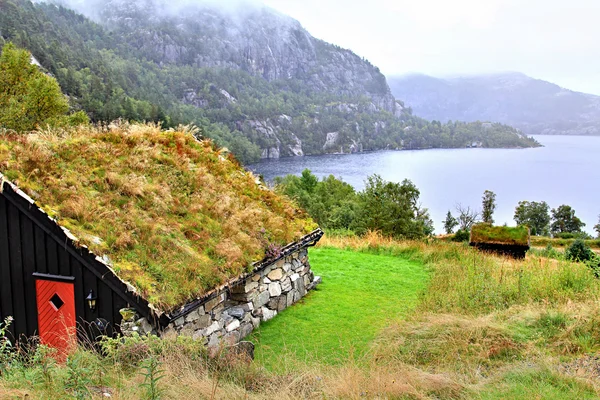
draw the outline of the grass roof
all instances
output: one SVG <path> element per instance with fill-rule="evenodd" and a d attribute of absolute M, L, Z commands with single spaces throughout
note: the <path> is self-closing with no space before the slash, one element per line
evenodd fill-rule
<path fill-rule="evenodd" d="M 258 184 L 255 177 L 224 152 L 216 149 L 209 140 L 197 141 L 188 128 L 164 131 L 153 125 L 113 124 L 107 127 L 81 127 L 66 131 L 41 131 L 26 135 L 0 134 L 0 172 L 36 201 L 37 205 L 68 229 L 96 254 L 108 256 L 119 277 L 133 284 L 146 299 L 160 309 L 167 311 L 203 294 L 229 279 L 250 270 L 252 262 L 263 259 L 268 244 L 284 245 L 317 228 L 314 222 L 288 200 Z"/>
<path fill-rule="evenodd" d="M 510 227 L 502 226 L 492 226 L 491 224 L 482 223 L 474 225 L 471 229 L 471 234 L 470 243 L 481 243 L 496 244 L 513 245 L 528 246 L 530 234 L 529 229 L 525 226 Z"/>

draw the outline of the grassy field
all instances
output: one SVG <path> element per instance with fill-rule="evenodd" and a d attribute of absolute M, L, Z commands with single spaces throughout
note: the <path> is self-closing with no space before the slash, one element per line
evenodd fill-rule
<path fill-rule="evenodd" d="M 545 247 L 549 245 L 554 247 L 561 248 L 569 247 L 577 239 L 566 239 L 554 238 L 538 236 L 531 236 L 531 247 Z M 585 243 L 593 249 L 600 249 L 600 239 L 592 239 L 588 240 L 585 240 Z"/>
<path fill-rule="evenodd" d="M 276 318 L 260 326 L 251 339 L 257 343 L 257 360 L 272 369 L 291 366 L 285 361 L 298 361 L 306 363 L 344 364 L 351 358 L 355 361 L 363 359 L 374 340 L 383 328 L 411 313 L 418 304 L 419 296 L 426 286 L 427 275 L 421 262 L 387 255 L 376 255 L 332 248 L 312 248 L 310 252 L 311 265 L 315 273 L 323 277 L 323 283 L 298 304 L 284 311 Z"/>
<path fill-rule="evenodd" d="M 102 354 L 81 348 L 65 365 L 54 365 L 43 349 L 13 358 L 0 351 L 0 398 L 31 399 L 105 398 L 103 393 L 110 393 L 112 399 L 152 399 L 148 376 L 153 361 L 162 377 L 156 384 L 163 399 L 363 399 L 592 399 L 600 397 L 600 282 L 586 265 L 530 255 L 522 261 L 482 254 L 463 244 L 438 242 L 399 242 L 371 234 L 364 237 L 324 237 L 319 247 L 311 250 L 311 264 L 325 278 L 322 286 L 297 305 L 285 311 L 255 334 L 257 360 L 249 363 L 225 351 L 213 359 L 208 358 L 203 348 L 189 338 L 164 340 L 145 338 L 111 342 Z"/>

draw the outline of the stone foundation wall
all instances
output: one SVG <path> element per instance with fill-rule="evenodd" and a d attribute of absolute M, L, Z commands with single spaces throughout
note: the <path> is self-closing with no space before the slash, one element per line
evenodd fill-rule
<path fill-rule="evenodd" d="M 222 345 L 234 345 L 250 334 L 263 321 L 267 321 L 302 298 L 322 280 L 319 276 L 315 277 L 310 267 L 306 248 L 303 248 L 255 273 L 235 286 L 221 292 L 189 313 L 176 319 L 169 324 L 163 334 L 177 334 L 188 335 L 198 340 L 202 340 L 209 348 L 217 348 Z"/>

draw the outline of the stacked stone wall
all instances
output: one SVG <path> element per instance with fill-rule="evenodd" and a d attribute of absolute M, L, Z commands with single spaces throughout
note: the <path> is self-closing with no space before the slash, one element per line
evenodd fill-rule
<path fill-rule="evenodd" d="M 263 321 L 267 321 L 302 298 L 322 280 L 319 276 L 315 277 L 310 267 L 306 248 L 303 248 L 253 274 L 234 286 L 224 290 L 189 313 L 172 321 L 165 330 L 164 334 L 178 334 L 191 336 L 197 340 L 201 340 L 210 348 L 216 348 L 223 345 L 234 345 L 250 334 Z"/>

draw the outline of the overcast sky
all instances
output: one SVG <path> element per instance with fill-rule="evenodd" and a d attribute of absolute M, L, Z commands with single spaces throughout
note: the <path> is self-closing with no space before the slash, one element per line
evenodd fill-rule
<path fill-rule="evenodd" d="M 522 72 L 533 77 L 550 81 L 571 89 L 600 95 L 600 0 L 362 0 L 263 0 L 267 5 L 295 18 L 314 36 L 349 49 L 368 59 L 387 75 L 417 72 L 437 76 L 514 71 Z"/>

